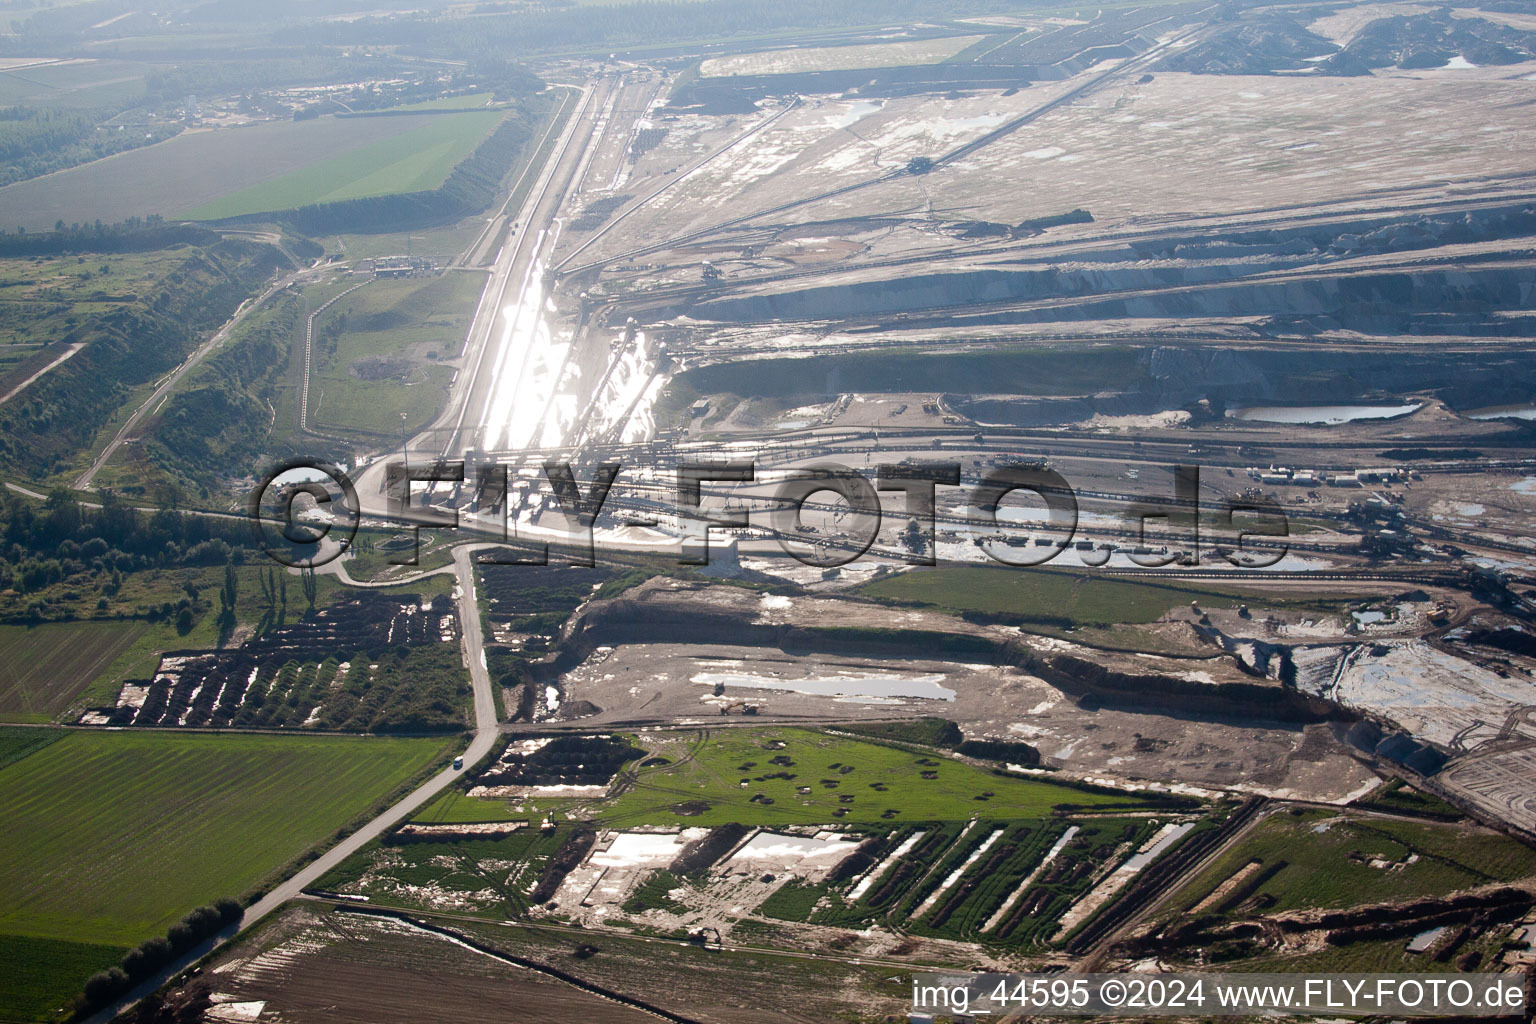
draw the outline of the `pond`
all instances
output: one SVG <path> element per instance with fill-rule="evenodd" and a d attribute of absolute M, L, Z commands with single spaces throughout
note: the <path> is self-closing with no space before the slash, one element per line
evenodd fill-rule
<path fill-rule="evenodd" d="M 1385 406 L 1349 405 L 1305 406 L 1259 406 L 1241 407 L 1229 410 L 1227 415 L 1231 418 L 1250 421 L 1297 424 L 1336 425 L 1361 420 L 1388 419 L 1410 414 L 1422 408 L 1421 402 Z"/>

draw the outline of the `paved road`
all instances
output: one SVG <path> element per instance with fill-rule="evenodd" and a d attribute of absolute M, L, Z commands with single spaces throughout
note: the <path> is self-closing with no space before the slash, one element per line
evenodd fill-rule
<path fill-rule="evenodd" d="M 312 884 L 327 872 L 392 826 L 402 821 L 461 777 L 464 771 L 449 767 L 436 774 L 368 823 L 272 890 L 267 895 L 247 909 L 239 928 L 243 931 Z M 458 609 L 461 627 L 461 641 L 474 692 L 474 737 L 464 755 L 465 766 L 471 766 L 490 751 L 497 736 L 498 723 L 490 679 L 485 660 L 479 613 L 476 600 L 471 546 L 461 546 L 454 551 L 454 570 L 458 585 Z"/>
<path fill-rule="evenodd" d="M 466 365 L 478 368 L 486 349 L 493 347 L 493 326 L 500 317 L 503 292 L 519 270 L 525 273 L 537 254 L 538 246 L 523 244 L 540 236 L 528 227 L 542 215 L 541 223 L 551 222 L 587 143 L 571 146 L 581 128 L 590 134 L 591 124 L 584 116 L 597 96 L 590 87 L 582 92 L 583 108 L 569 119 L 555 155 L 540 168 L 540 179 L 524 204 L 523 228 L 503 253 L 485 291 L 466 345 Z M 226 942 L 257 923 L 358 850 L 432 800 L 464 774 L 448 767 L 430 778 L 247 908 L 236 931 L 222 939 Z M 498 736 L 498 721 L 490 678 L 485 659 L 480 617 L 475 594 L 473 556 L 484 544 L 457 546 L 452 570 L 457 578 L 461 642 L 474 694 L 474 727 L 472 739 L 463 756 L 468 767 L 489 753 Z M 208 352 L 224 341 L 235 326 L 283 288 L 319 271 L 307 267 L 275 282 L 259 296 L 243 305 L 233 317 L 156 388 L 74 485 L 84 490 L 138 424 Z M 135 988 L 118 1003 L 92 1016 L 85 1024 L 103 1024 L 205 955 L 211 947 L 205 945 Z M 472 372 L 438 422 L 456 428 L 464 421 L 465 411 L 484 396 L 474 393 L 479 374 Z M 341 581 L 352 586 L 371 586 L 351 579 L 339 560 L 330 564 Z M 395 586 L 449 570 L 445 568 L 374 586 Z"/>
<path fill-rule="evenodd" d="M 279 885 L 246 910 L 235 933 L 225 935 L 220 944 L 244 932 L 371 841 L 433 799 L 464 774 L 450 767 L 443 769 Z M 474 589 L 473 554 L 482 546 L 464 545 L 454 550 L 454 570 L 458 583 L 458 609 L 461 625 L 461 642 L 471 678 L 474 697 L 474 728 L 472 741 L 463 756 L 467 768 L 489 753 L 498 735 L 498 720 L 484 653 L 479 613 Z M 93 1015 L 84 1024 L 103 1024 L 217 947 L 202 945 L 155 977 L 136 987 L 118 1003 Z"/>

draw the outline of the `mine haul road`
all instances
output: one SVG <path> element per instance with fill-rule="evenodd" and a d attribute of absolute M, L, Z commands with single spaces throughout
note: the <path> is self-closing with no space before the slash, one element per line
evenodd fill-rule
<path fill-rule="evenodd" d="M 532 278 L 539 260 L 548 256 L 558 229 L 557 214 L 587 162 L 590 148 L 600 142 L 596 129 L 599 115 L 614 92 L 622 87 L 622 77 L 605 77 L 585 86 L 577 108 L 570 118 L 516 217 L 517 226 L 498 253 L 472 320 L 461 357 L 461 368 L 443 412 L 433 424 L 409 441 L 409 452 L 424 462 L 452 458 L 478 443 L 479 418 L 487 406 L 502 345 L 507 342 L 506 317 L 527 289 L 541 288 L 543 283 Z M 389 459 L 380 458 L 356 476 L 356 486 L 365 515 L 385 515 L 384 472 Z"/>
<path fill-rule="evenodd" d="M 319 266 L 315 265 L 297 270 L 273 282 L 265 291 L 241 304 L 232 317 L 208 339 L 200 345 L 174 370 L 164 378 L 145 401 L 136 409 L 86 470 L 71 485 L 75 491 L 89 490 L 95 477 L 148 414 L 164 401 L 187 373 L 197 365 L 213 350 L 223 344 L 233 330 L 251 314 L 284 289 L 320 272 Z"/>
<path fill-rule="evenodd" d="M 604 78 L 585 88 L 581 104 L 573 115 L 517 218 L 518 226 L 497 256 L 492 274 L 475 313 L 464 352 L 463 366 L 454 396 L 428 436 L 412 441 L 433 454 L 450 456 L 464 447 L 464 434 L 480 425 L 475 419 L 486 406 L 498 349 L 503 339 L 500 330 L 509 298 L 516 298 L 517 289 L 540 286 L 529 279 L 533 266 L 549 247 L 549 241 L 561 205 L 596 138 L 596 114 L 621 83 L 618 79 Z M 450 430 L 446 443 L 438 444 L 429 439 Z"/>

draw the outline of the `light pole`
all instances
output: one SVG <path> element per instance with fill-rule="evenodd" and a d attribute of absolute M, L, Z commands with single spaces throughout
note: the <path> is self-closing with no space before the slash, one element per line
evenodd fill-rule
<path fill-rule="evenodd" d="M 408 445 L 406 433 L 406 421 L 407 415 L 405 411 L 400 412 L 402 440 L 402 453 L 405 471 L 407 504 L 409 501 L 409 492 L 410 486 L 408 452 Z"/>

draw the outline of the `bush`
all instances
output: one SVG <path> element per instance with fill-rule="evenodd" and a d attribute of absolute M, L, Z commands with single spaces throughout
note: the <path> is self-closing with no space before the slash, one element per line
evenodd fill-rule
<path fill-rule="evenodd" d="M 230 926 L 237 924 L 243 916 L 244 909 L 238 901 L 227 898 L 217 900 L 213 907 L 217 912 L 223 925 Z"/>
<path fill-rule="evenodd" d="M 183 917 L 182 921 L 198 939 L 210 937 L 217 933 L 223 924 L 220 912 L 211 905 L 203 905 L 196 908 Z"/>
<path fill-rule="evenodd" d="M 188 949 L 198 941 L 199 937 L 185 922 L 176 922 L 167 931 L 167 939 L 174 950 L 179 952 Z"/>
<path fill-rule="evenodd" d="M 174 954 L 171 945 L 165 938 L 155 937 L 145 941 L 124 956 L 120 966 L 133 981 L 140 981 L 151 976 L 169 962 Z"/>
<path fill-rule="evenodd" d="M 982 739 L 984 740 L 965 740 L 958 745 L 958 752 L 965 756 L 1014 763 L 1029 767 L 1039 765 L 1040 758 L 1038 750 L 1025 742 Z"/>
<path fill-rule="evenodd" d="M 129 989 L 131 983 L 128 974 L 117 966 L 91 976 L 86 982 L 84 988 L 85 999 L 93 1007 L 104 1006 Z"/>

